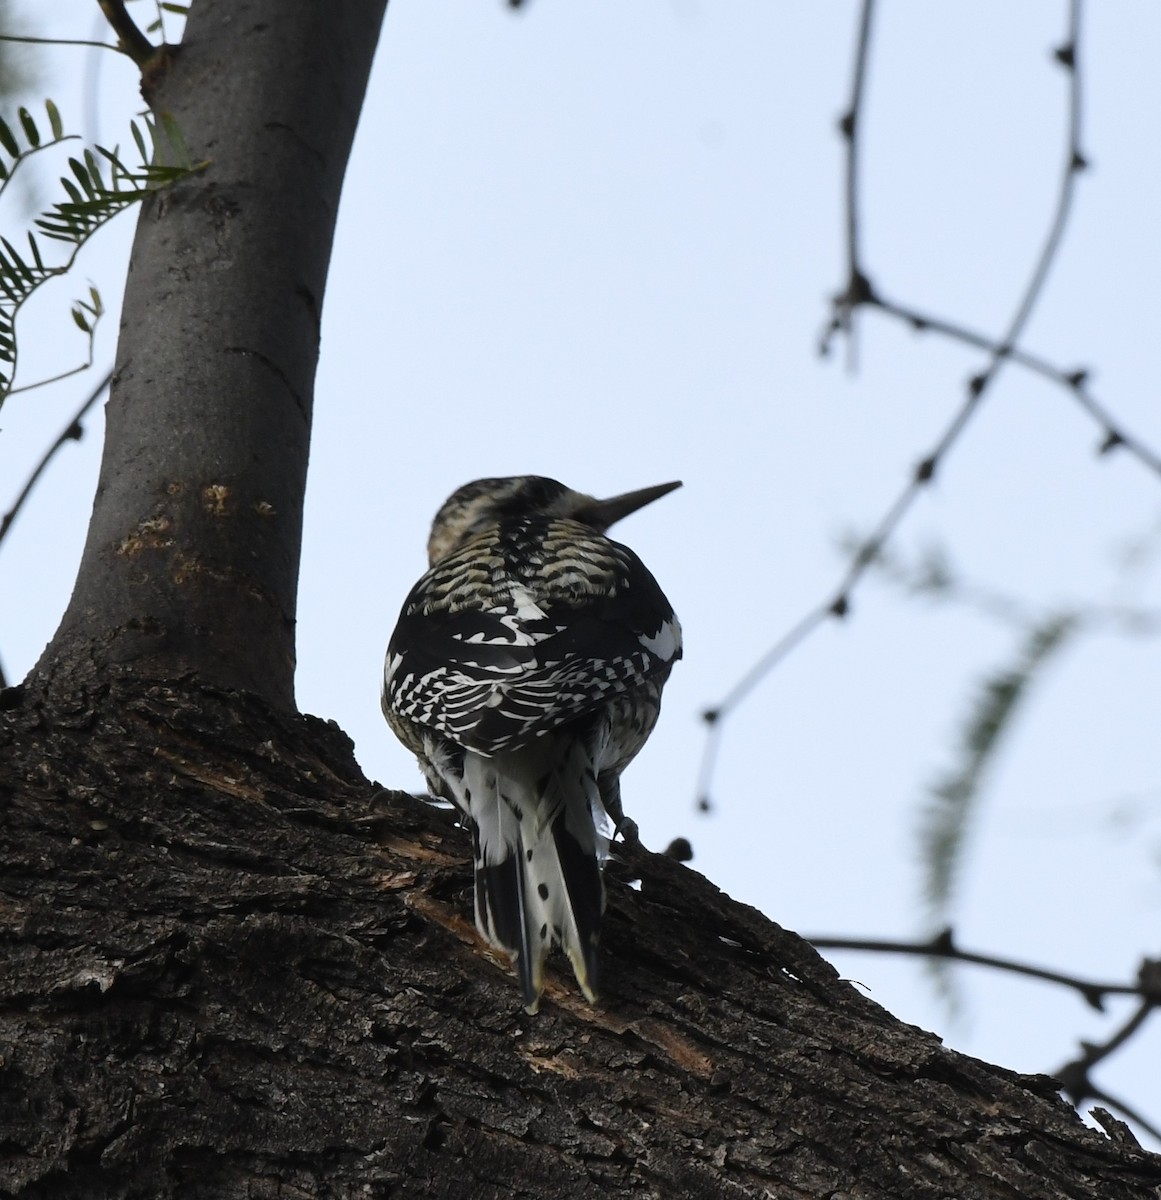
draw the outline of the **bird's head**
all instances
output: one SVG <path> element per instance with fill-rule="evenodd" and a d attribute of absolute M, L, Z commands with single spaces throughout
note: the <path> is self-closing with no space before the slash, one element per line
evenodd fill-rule
<path fill-rule="evenodd" d="M 507 518 L 528 516 L 572 519 L 603 533 L 617 521 L 681 486 L 681 482 L 672 482 L 633 491 L 603 500 L 573 490 L 551 478 L 527 475 L 476 480 L 457 489 L 440 508 L 433 522 L 428 544 L 429 564 L 434 565 L 481 532 Z"/>

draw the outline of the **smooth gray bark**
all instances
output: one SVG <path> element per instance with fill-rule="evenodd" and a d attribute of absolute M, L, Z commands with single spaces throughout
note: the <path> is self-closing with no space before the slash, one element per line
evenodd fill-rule
<path fill-rule="evenodd" d="M 132 256 L 99 485 L 75 590 L 60 628 L 36 669 L 41 681 L 121 662 L 155 678 L 187 675 L 257 694 L 283 709 L 293 709 L 294 631 L 302 516 L 322 301 L 341 186 L 386 1 L 194 0 L 184 43 L 150 75 L 151 106 L 174 116 L 195 161 L 206 160 L 205 170 L 154 197 L 141 212 Z"/>

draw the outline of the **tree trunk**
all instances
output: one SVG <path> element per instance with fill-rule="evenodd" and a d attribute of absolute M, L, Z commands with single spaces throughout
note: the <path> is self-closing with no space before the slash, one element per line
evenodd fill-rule
<path fill-rule="evenodd" d="M 384 0 L 195 0 L 187 37 L 157 95 L 208 169 L 145 208 L 134 253 L 101 479 L 78 584 L 61 629 L 25 687 L 0 693 L 0 1192 L 18 1197 L 535 1196 L 916 1198 L 938 1196 L 1157 1200 L 1161 1159 L 1085 1128 L 1047 1079 L 1023 1079 L 944 1050 L 934 1037 L 899 1023 L 845 983 L 807 946 L 675 862 L 643 853 L 611 867 L 603 950 L 605 1001 L 590 1008 L 566 971 L 551 973 L 540 1016 L 526 1016 L 508 966 L 489 957 L 471 923 L 470 847 L 447 811 L 367 784 L 338 728 L 292 711 L 294 593 L 318 318 L 339 186 Z"/>
<path fill-rule="evenodd" d="M 326 4 L 280 0 L 195 0 L 183 44 L 151 82 L 151 106 L 174 116 L 194 161 L 206 160 L 206 169 L 151 198 L 140 215 L 131 262 L 96 501 L 74 593 L 59 630 L 36 668 L 45 682 L 119 662 L 160 679 L 193 673 L 207 682 L 248 691 L 293 710 L 294 632 L 302 515 L 322 300 L 341 186 L 386 0 L 328 0 Z"/>
<path fill-rule="evenodd" d="M 231 694 L 116 678 L 99 694 L 67 710 L 12 691 L 0 727 L 0 907 L 6 931 L 0 999 L 0 1193 L 22 1197 L 632 1197 L 1070 1198 L 1155 1200 L 1161 1185 L 1161 1158 L 1084 1127 L 1047 1078 L 1023 1078 L 945 1050 L 935 1037 L 898 1022 L 840 978 L 811 948 L 674 861 L 645 854 L 612 868 L 602 953 L 606 998 L 592 1008 L 578 995 L 566 963 L 555 959 L 540 1016 L 526 1016 L 508 966 L 489 958 L 472 927 L 469 841 L 447 812 L 400 794 L 372 793 L 338 728 Z"/>

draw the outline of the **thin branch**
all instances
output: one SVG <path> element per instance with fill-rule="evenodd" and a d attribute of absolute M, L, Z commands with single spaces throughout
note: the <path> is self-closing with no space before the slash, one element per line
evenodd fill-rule
<path fill-rule="evenodd" d="M 907 955 L 969 963 L 1061 985 L 1075 990 L 1092 1007 L 1103 1013 L 1105 999 L 1111 996 L 1135 996 L 1141 1001 L 1130 1017 L 1103 1042 L 1098 1044 L 1081 1042 L 1082 1054 L 1052 1074 L 1077 1108 L 1087 1099 L 1100 1101 L 1119 1111 L 1131 1121 L 1161 1142 L 1161 1131 L 1123 1101 L 1102 1090 L 1091 1078 L 1092 1069 L 1128 1041 L 1143 1025 L 1151 1013 L 1161 1006 L 1161 965 L 1155 960 L 1143 960 L 1136 983 L 1126 984 L 1093 980 L 994 955 L 965 951 L 955 945 L 952 931 L 949 927 L 925 942 L 906 942 L 889 940 L 806 936 L 806 940 L 819 950 L 849 950 Z"/>
<path fill-rule="evenodd" d="M 99 6 L 109 24 L 118 38 L 119 46 L 134 62 L 138 67 L 145 67 L 153 57 L 157 50 L 153 43 L 143 34 L 126 10 L 124 0 L 96 0 Z"/>
<path fill-rule="evenodd" d="M 1040 295 L 1059 250 L 1074 200 L 1076 177 L 1088 166 L 1080 148 L 1081 102 L 1081 75 L 1078 58 L 1082 0 L 1070 0 L 1068 42 L 1056 51 L 1056 59 L 1069 71 L 1068 106 L 1069 110 L 1066 154 L 1057 206 L 1041 254 L 1009 330 L 989 366 L 989 372 L 997 372 L 1004 358 L 1009 357 L 1021 335 Z"/>
<path fill-rule="evenodd" d="M 1091 1078 L 1092 1069 L 1128 1041 L 1141 1027 L 1158 1006 L 1156 998 L 1146 997 L 1121 1027 L 1102 1043 L 1081 1042 L 1081 1055 L 1066 1064 L 1053 1074 L 1060 1081 L 1062 1089 L 1074 1104 L 1078 1105 L 1088 1098 L 1099 1100 L 1116 1107 L 1160 1139 L 1161 1135 L 1147 1122 L 1142 1121 L 1138 1115 L 1100 1089 Z"/>
<path fill-rule="evenodd" d="M 67 441 L 80 439 L 83 435 L 82 420 L 110 384 L 113 375 L 111 369 L 77 410 L 67 425 L 41 458 L 11 508 L 0 520 L 0 543 L 2 543 L 16 517 L 54 456 Z M 8 687 L 7 677 L 0 662 L 0 691 Z M 54 382 L 48 379 L 40 383 Z M 66 376 L 76 372 L 65 372 Z"/>
<path fill-rule="evenodd" d="M 874 4 L 874 0 L 862 0 L 852 79 L 850 104 L 839 122 L 840 132 L 848 144 L 845 157 L 846 237 L 848 280 L 846 291 L 836 299 L 836 328 L 840 328 L 847 337 L 849 351 L 848 366 L 854 367 L 853 311 L 860 305 L 870 300 L 873 294 L 871 286 L 861 267 L 859 236 L 859 209 L 858 197 L 861 115 L 863 108 Z"/>
<path fill-rule="evenodd" d="M 842 123 L 842 129 L 848 140 L 846 179 L 847 209 L 848 263 L 852 276 L 859 270 L 858 238 L 858 160 L 859 138 L 858 119 L 863 107 L 871 28 L 874 10 L 874 0 L 863 0 L 860 19 L 852 87 L 851 103 Z"/>
<path fill-rule="evenodd" d="M 53 376 L 40 380 L 35 383 L 13 388 L 8 393 L 9 397 L 57 383 L 78 374 L 85 372 L 91 368 L 91 362 L 86 362 Z"/>
<path fill-rule="evenodd" d="M 1161 1005 L 1161 989 L 1143 979 L 1131 984 L 1096 981 L 998 956 L 963 950 L 956 946 L 951 929 L 945 929 L 926 942 L 917 942 L 871 939 L 805 936 L 816 949 L 839 949 L 943 959 L 983 966 L 1065 986 L 1077 991 L 1088 1004 L 1098 1011 L 1103 1011 L 1106 997 L 1124 995 L 1141 997 L 1148 1006 Z"/>
<path fill-rule="evenodd" d="M 709 729 L 699 776 L 698 804 L 701 811 L 708 811 L 710 805 L 709 792 L 720 736 L 720 720 L 729 714 L 776 664 L 791 653 L 816 627 L 835 613 L 835 608 L 840 600 L 820 606 L 806 615 L 746 673 L 715 708 L 706 710 L 701 714 Z"/>
<path fill-rule="evenodd" d="M 39 380 L 34 383 L 24 385 L 10 389 L 8 393 L 9 397 L 55 384 L 73 376 L 86 372 L 92 367 L 91 355 L 89 360 L 74 367 L 61 372 L 56 375 Z"/>
<path fill-rule="evenodd" d="M 928 454 L 917 464 L 903 489 L 884 513 L 840 580 L 836 599 L 812 609 L 730 689 L 724 700 L 704 714 L 711 727 L 699 774 L 698 808 L 708 809 L 712 770 L 720 746 L 722 718 L 828 615 L 843 616 L 849 611 L 850 596 L 883 545 L 894 535 L 922 489 L 929 484 L 966 427 L 1006 362 L 1016 358 L 1018 341 L 1039 298 L 1060 246 L 1072 205 L 1076 176 L 1087 165 L 1080 150 L 1081 96 L 1078 50 L 1081 0 L 1070 0 L 1068 42 L 1056 51 L 1056 60 L 1069 71 L 1066 149 L 1057 202 L 1043 246 L 1002 340 L 983 344 L 990 357 L 986 366 L 969 381 L 965 398 Z M 874 303 L 874 292 L 858 258 L 858 214 L 849 210 L 856 201 L 857 136 L 860 126 L 873 0 L 864 0 L 855 60 L 852 107 L 839 125 L 847 140 L 847 249 L 850 274 L 845 292 L 835 299 L 835 310 L 823 347 L 834 333 L 849 328 L 851 311 L 860 303 Z"/>
<path fill-rule="evenodd" d="M 1012 345 L 1005 354 L 1008 360 L 1065 389 L 1082 409 L 1100 426 L 1103 438 L 1100 448 L 1102 454 L 1121 446 L 1155 474 L 1161 475 L 1161 456 L 1132 434 L 1128 433 L 1108 408 L 1096 399 L 1087 387 L 1087 372 L 1082 369 L 1067 370 L 1034 353 Z M 912 308 L 875 293 L 863 301 L 867 306 L 906 323 L 919 332 L 934 332 L 974 348 L 996 353 L 998 345 L 987 336 L 950 320 Z"/>
<path fill-rule="evenodd" d="M 0 34 L 0 41 L 28 44 L 63 46 L 74 46 L 105 49 L 122 54 L 128 54 L 121 46 L 94 40 L 76 39 L 64 39 L 48 38 L 24 35 Z"/>
<path fill-rule="evenodd" d="M 999 359 L 1009 359 L 1063 387 L 1102 428 L 1102 453 L 1123 446 L 1156 474 L 1161 475 L 1161 456 L 1121 428 L 1109 411 L 1086 390 L 1086 371 L 1067 371 L 1015 345 L 1026 324 L 1058 249 L 1071 208 L 1077 174 L 1088 167 L 1080 147 L 1082 104 L 1081 79 L 1077 64 L 1080 29 L 1080 0 L 1070 0 L 1068 40 L 1053 55 L 1070 74 L 1067 159 L 1056 211 L 1038 263 L 1007 336 L 1000 342 L 948 320 L 886 299 L 873 287 L 863 267 L 859 253 L 857 173 L 862 102 L 873 0 L 865 0 L 861 15 L 853 74 L 851 107 L 840 121 L 840 130 L 847 141 L 846 168 L 846 216 L 848 281 L 846 289 L 835 300 L 835 311 L 820 346 L 825 353 L 831 337 L 840 332 L 850 337 L 853 308 L 863 304 L 906 322 L 918 331 L 933 331 L 985 351 L 994 357 L 988 372 L 995 371 Z"/>
<path fill-rule="evenodd" d="M 733 709 L 774 663 L 790 654 L 823 621 L 832 616 L 845 615 L 844 599 L 841 594 L 834 600 L 823 604 L 808 614 L 795 626 L 744 676 L 716 709 L 705 711 L 703 718 L 712 724 Z"/>
<path fill-rule="evenodd" d="M 110 370 L 83 403 L 66 426 L 44 454 L 28 479 L 12 507 L 0 520 L 0 543 L 2 543 L 12 524 L 53 457 L 67 441 L 79 440 L 83 435 L 82 420 L 110 384 L 113 372 Z"/>

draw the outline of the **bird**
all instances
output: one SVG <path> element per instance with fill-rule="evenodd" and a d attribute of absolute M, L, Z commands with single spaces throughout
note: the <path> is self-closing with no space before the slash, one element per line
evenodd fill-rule
<path fill-rule="evenodd" d="M 606 817 L 625 841 L 637 841 L 636 825 L 623 815 L 620 774 L 643 746 L 658 719 L 662 689 L 683 648 L 680 623 L 656 580 L 632 549 L 605 536 L 611 525 L 682 485 L 674 481 L 600 500 L 544 476 L 482 478 L 459 487 L 436 512 L 428 542 L 429 568 L 409 592 L 386 650 L 382 709 L 392 731 L 416 757 L 432 793 L 459 807 L 473 836 L 475 924 L 485 941 L 508 956 L 518 975 L 526 1011 L 538 1012 L 546 957 L 556 944 L 567 954 L 579 987 L 591 1004 L 597 1001 L 599 931 L 605 903 L 602 865 L 609 846 Z"/>

